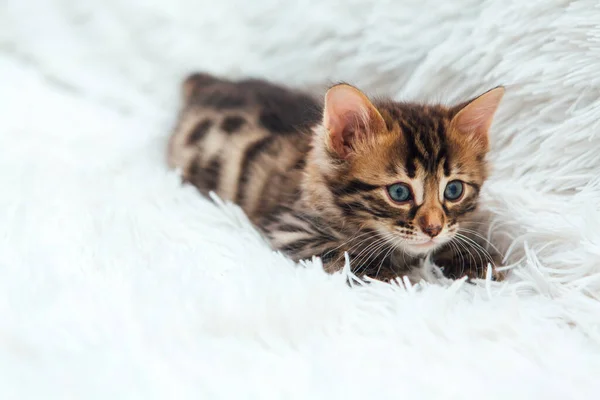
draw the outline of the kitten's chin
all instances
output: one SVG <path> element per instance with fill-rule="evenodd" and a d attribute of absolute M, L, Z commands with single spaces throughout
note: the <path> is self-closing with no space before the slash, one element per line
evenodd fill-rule
<path fill-rule="evenodd" d="M 414 256 L 423 256 L 433 252 L 438 249 L 445 244 L 448 240 L 433 238 L 435 239 L 424 240 L 423 242 L 413 243 L 404 243 L 403 247 L 406 252 Z"/>

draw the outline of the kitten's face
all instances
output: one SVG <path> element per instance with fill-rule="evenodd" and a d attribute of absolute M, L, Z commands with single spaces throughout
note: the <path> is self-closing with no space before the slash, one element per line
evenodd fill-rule
<path fill-rule="evenodd" d="M 350 206 L 346 213 L 360 225 L 372 228 L 407 252 L 416 255 L 430 252 L 451 240 L 457 233 L 462 221 L 468 220 L 469 215 L 476 207 L 480 189 L 486 177 L 485 149 L 470 146 L 452 138 L 450 122 L 442 109 L 415 107 L 410 122 L 398 118 L 378 107 L 385 120 L 391 121 L 389 135 L 380 135 L 372 148 L 356 153 L 349 161 L 352 180 L 366 184 L 339 196 L 338 201 L 351 200 L 363 207 Z"/>
<path fill-rule="evenodd" d="M 491 91 L 468 103 L 452 108 L 388 102 L 368 103 L 368 109 L 353 116 L 346 110 L 356 104 L 332 110 L 343 117 L 338 120 L 328 120 L 326 107 L 325 127 L 329 126 L 329 140 L 327 154 L 333 161 L 332 176 L 327 178 L 335 205 L 341 209 L 348 223 L 354 226 L 374 230 L 374 235 L 413 255 L 427 254 L 454 239 L 462 223 L 468 221 L 469 215 L 476 207 L 480 189 L 487 175 L 485 156 L 488 150 L 487 129 L 504 90 L 496 89 Z"/>

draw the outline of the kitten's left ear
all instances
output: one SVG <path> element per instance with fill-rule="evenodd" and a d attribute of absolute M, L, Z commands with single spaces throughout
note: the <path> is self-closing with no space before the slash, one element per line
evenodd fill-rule
<path fill-rule="evenodd" d="M 488 148 L 488 132 L 493 120 L 496 111 L 505 92 L 505 88 L 500 86 L 492 89 L 467 103 L 457 106 L 455 110 L 456 113 L 451 122 L 452 127 L 476 142 L 484 146 L 486 151 Z"/>

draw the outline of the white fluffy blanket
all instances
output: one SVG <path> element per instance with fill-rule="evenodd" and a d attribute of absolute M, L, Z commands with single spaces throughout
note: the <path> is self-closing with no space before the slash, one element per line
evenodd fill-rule
<path fill-rule="evenodd" d="M 600 394 L 600 139 L 600 5 L 593 1 L 535 0 L 528 1 L 336 0 L 281 2 L 274 0 L 236 1 L 149 0 L 43 1 L 4 0 L 0 11 L 0 399 L 99 398 L 206 399 L 597 399 Z M 309 87 L 339 80 L 351 81 L 375 94 L 390 94 L 396 98 L 453 101 L 503 83 L 509 89 L 493 128 L 494 175 L 485 189 L 485 207 L 495 218 L 492 236 L 516 266 L 507 283 L 439 284 L 408 288 L 381 284 L 349 289 L 342 275 L 327 276 L 314 265 L 302 269 L 270 250 L 235 207 L 216 205 L 200 197 L 192 187 L 181 187 L 178 176 L 164 166 L 165 141 L 176 115 L 179 80 L 195 68 L 234 77 L 252 75 Z"/>

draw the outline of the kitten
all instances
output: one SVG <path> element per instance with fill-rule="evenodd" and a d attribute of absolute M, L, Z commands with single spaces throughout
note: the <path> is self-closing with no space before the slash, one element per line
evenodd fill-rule
<path fill-rule="evenodd" d="M 168 160 L 170 167 L 182 169 L 183 181 L 193 184 L 206 196 L 212 190 L 222 198 L 237 203 L 277 249 L 297 261 L 317 255 L 321 257 L 325 271 L 339 271 L 345 264 L 344 252 L 348 252 L 354 274 L 385 280 L 408 274 L 420 258 L 433 254 L 435 261 L 449 277 L 480 277 L 485 275 L 489 254 L 476 242 L 480 236 L 473 230 L 464 231 L 477 205 L 480 190 L 487 176 L 488 130 L 504 92 L 503 87 L 497 87 L 473 99 L 452 107 L 429 104 L 400 103 L 387 99 L 370 99 L 356 88 L 347 84 L 338 84 L 330 88 L 321 102 L 307 95 L 260 80 L 229 81 L 205 74 L 193 74 L 183 84 L 184 105 L 169 143 Z"/>

